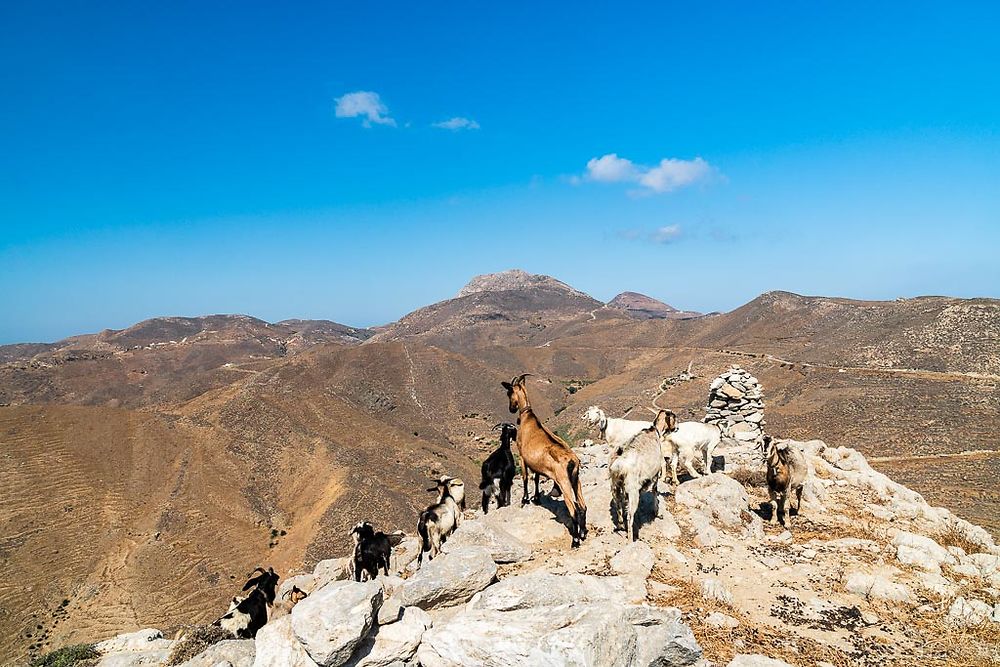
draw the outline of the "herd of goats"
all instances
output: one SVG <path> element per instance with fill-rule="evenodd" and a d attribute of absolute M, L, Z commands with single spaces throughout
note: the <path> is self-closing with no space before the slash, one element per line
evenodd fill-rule
<path fill-rule="evenodd" d="M 660 478 L 665 476 L 668 457 L 673 485 L 678 485 L 677 468 L 681 462 L 692 478 L 700 477 L 693 464 L 698 460 L 707 475 L 712 472 L 713 452 L 724 436 L 718 425 L 699 422 L 678 423 L 674 412 L 660 409 L 652 422 L 607 417 L 603 410 L 593 405 L 583 415 L 584 420 L 597 428 L 610 449 L 609 475 L 612 494 L 612 517 L 618 529 L 627 533 L 632 541 L 638 540 L 638 515 L 640 494 L 656 490 Z M 523 504 L 528 504 L 529 475 L 534 474 L 534 503 L 540 503 L 540 479 L 544 477 L 554 482 L 552 493 L 560 494 L 569 514 L 569 528 L 574 549 L 587 537 L 586 508 L 580 481 L 581 462 L 571 447 L 543 424 L 531 408 L 523 374 L 501 383 L 507 394 L 510 413 L 518 413 L 517 424 L 505 423 L 494 426 L 500 429 L 500 446 L 481 465 L 482 512 L 487 513 L 494 493 L 499 507 L 508 506 L 517 469 L 511 446 L 514 441 L 522 464 Z M 238 638 L 253 638 L 267 620 L 290 612 L 291 608 L 308 594 L 295 586 L 275 604 L 278 575 L 271 569 L 257 568 L 243 587 L 246 597 L 234 597 L 227 613 L 214 623 Z M 772 522 L 780 520 L 789 528 L 791 498 L 794 494 L 797 511 L 808 469 L 803 453 L 792 443 L 764 436 L 762 446 L 765 453 Z M 464 483 L 458 478 L 441 476 L 430 490 L 437 493 L 436 501 L 420 513 L 417 528 L 421 544 L 416 566 L 421 567 L 425 553 L 429 560 L 438 555 L 446 539 L 460 526 L 466 505 Z M 377 577 L 380 570 L 388 577 L 392 549 L 402 538 L 402 533 L 380 533 L 366 520 L 351 528 L 354 550 L 350 565 L 355 581 Z"/>

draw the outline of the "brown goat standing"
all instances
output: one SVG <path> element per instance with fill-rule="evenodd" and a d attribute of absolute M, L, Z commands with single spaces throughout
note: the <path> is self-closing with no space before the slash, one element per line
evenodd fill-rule
<path fill-rule="evenodd" d="M 539 476 L 542 475 L 552 480 L 558 485 L 571 520 L 572 547 L 576 548 L 587 535 L 586 518 L 586 505 L 583 497 L 580 479 L 580 460 L 570 447 L 545 427 L 533 412 L 529 402 L 525 386 L 525 374 L 514 377 L 510 383 L 501 382 L 508 395 L 510 413 L 518 413 L 517 449 L 522 462 L 524 495 L 521 504 L 528 504 L 528 482 L 529 470 L 535 474 L 535 501 L 538 501 Z"/>
<path fill-rule="evenodd" d="M 790 510 L 792 493 L 796 498 L 795 508 L 797 515 L 801 508 L 802 489 L 808 473 L 808 466 L 802 453 L 794 444 L 786 441 L 779 441 L 769 436 L 764 436 L 763 447 L 766 453 L 767 467 L 766 476 L 770 501 L 772 508 L 771 523 L 777 523 L 780 518 L 786 528 L 791 528 Z"/>

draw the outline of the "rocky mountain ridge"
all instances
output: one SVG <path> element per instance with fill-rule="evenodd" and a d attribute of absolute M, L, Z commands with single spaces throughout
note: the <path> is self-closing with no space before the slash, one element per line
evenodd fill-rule
<path fill-rule="evenodd" d="M 311 594 L 287 615 L 270 621 L 253 640 L 225 641 L 182 664 L 193 667 L 227 661 L 237 667 L 338 665 L 452 667 L 468 665 L 522 665 L 782 667 L 788 665 L 897 665 L 994 664 L 1000 657 L 1000 550 L 987 532 L 929 504 L 919 495 L 875 471 L 857 451 L 813 441 L 792 443 L 806 454 L 809 472 L 802 508 L 789 529 L 771 524 L 759 480 L 762 463 L 758 449 L 730 442 L 722 453 L 725 469 L 645 497 L 639 542 L 629 542 L 610 520 L 606 445 L 579 447 L 592 530 L 581 548 L 570 550 L 563 505 L 545 496 L 541 504 L 472 512 L 445 546 L 445 554 L 416 569 L 417 540 L 407 537 L 393 556 L 393 575 L 364 583 L 348 581 L 349 559 L 322 560 L 312 571 L 285 579 L 281 592 L 297 586 Z M 104 652 L 97 665 L 163 664 L 177 645 L 155 630 L 144 630 L 97 645 Z"/>

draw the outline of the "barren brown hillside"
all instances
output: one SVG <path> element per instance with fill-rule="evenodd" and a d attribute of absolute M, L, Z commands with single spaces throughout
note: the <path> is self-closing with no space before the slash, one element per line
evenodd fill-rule
<path fill-rule="evenodd" d="M 174 627 L 182 623 L 208 621 L 222 611 L 237 579 L 257 564 L 269 564 L 286 573 L 346 550 L 348 526 L 361 519 L 412 532 L 429 475 L 449 472 L 476 481 L 479 463 L 492 448 L 491 424 L 510 419 L 499 381 L 519 372 L 533 372 L 529 390 L 537 411 L 572 440 L 593 437 L 578 417 L 589 403 L 638 417 L 654 402 L 689 419 L 701 418 L 709 380 L 733 362 L 751 369 L 765 386 L 767 428 L 776 434 L 857 446 L 890 473 L 936 502 L 1000 534 L 995 514 L 997 458 L 996 414 L 1000 413 L 1000 301 L 938 297 L 874 303 L 770 293 L 731 313 L 688 320 L 639 320 L 548 278 L 499 275 L 479 280 L 463 295 L 410 314 L 374 335 L 332 323 L 291 321 L 275 324 L 239 317 L 158 319 L 125 330 L 78 337 L 49 346 L 5 348 L 0 374 L 0 434 L 4 483 L 0 488 L 0 656 L 22 656 L 30 649 L 92 639 L 132 626 Z M 698 378 L 661 390 L 661 381 L 684 370 L 690 361 Z"/>

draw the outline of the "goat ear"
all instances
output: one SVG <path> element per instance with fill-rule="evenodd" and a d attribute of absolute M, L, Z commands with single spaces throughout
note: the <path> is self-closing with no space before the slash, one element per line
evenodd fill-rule
<path fill-rule="evenodd" d="M 511 383 L 502 381 L 501 384 L 504 389 L 508 391 L 508 392 L 512 390 L 512 385 Z"/>
<path fill-rule="evenodd" d="M 246 591 L 255 586 L 256 586 L 264 575 L 259 575 L 249 579 L 245 584 L 242 589 L 242 591 Z"/>

